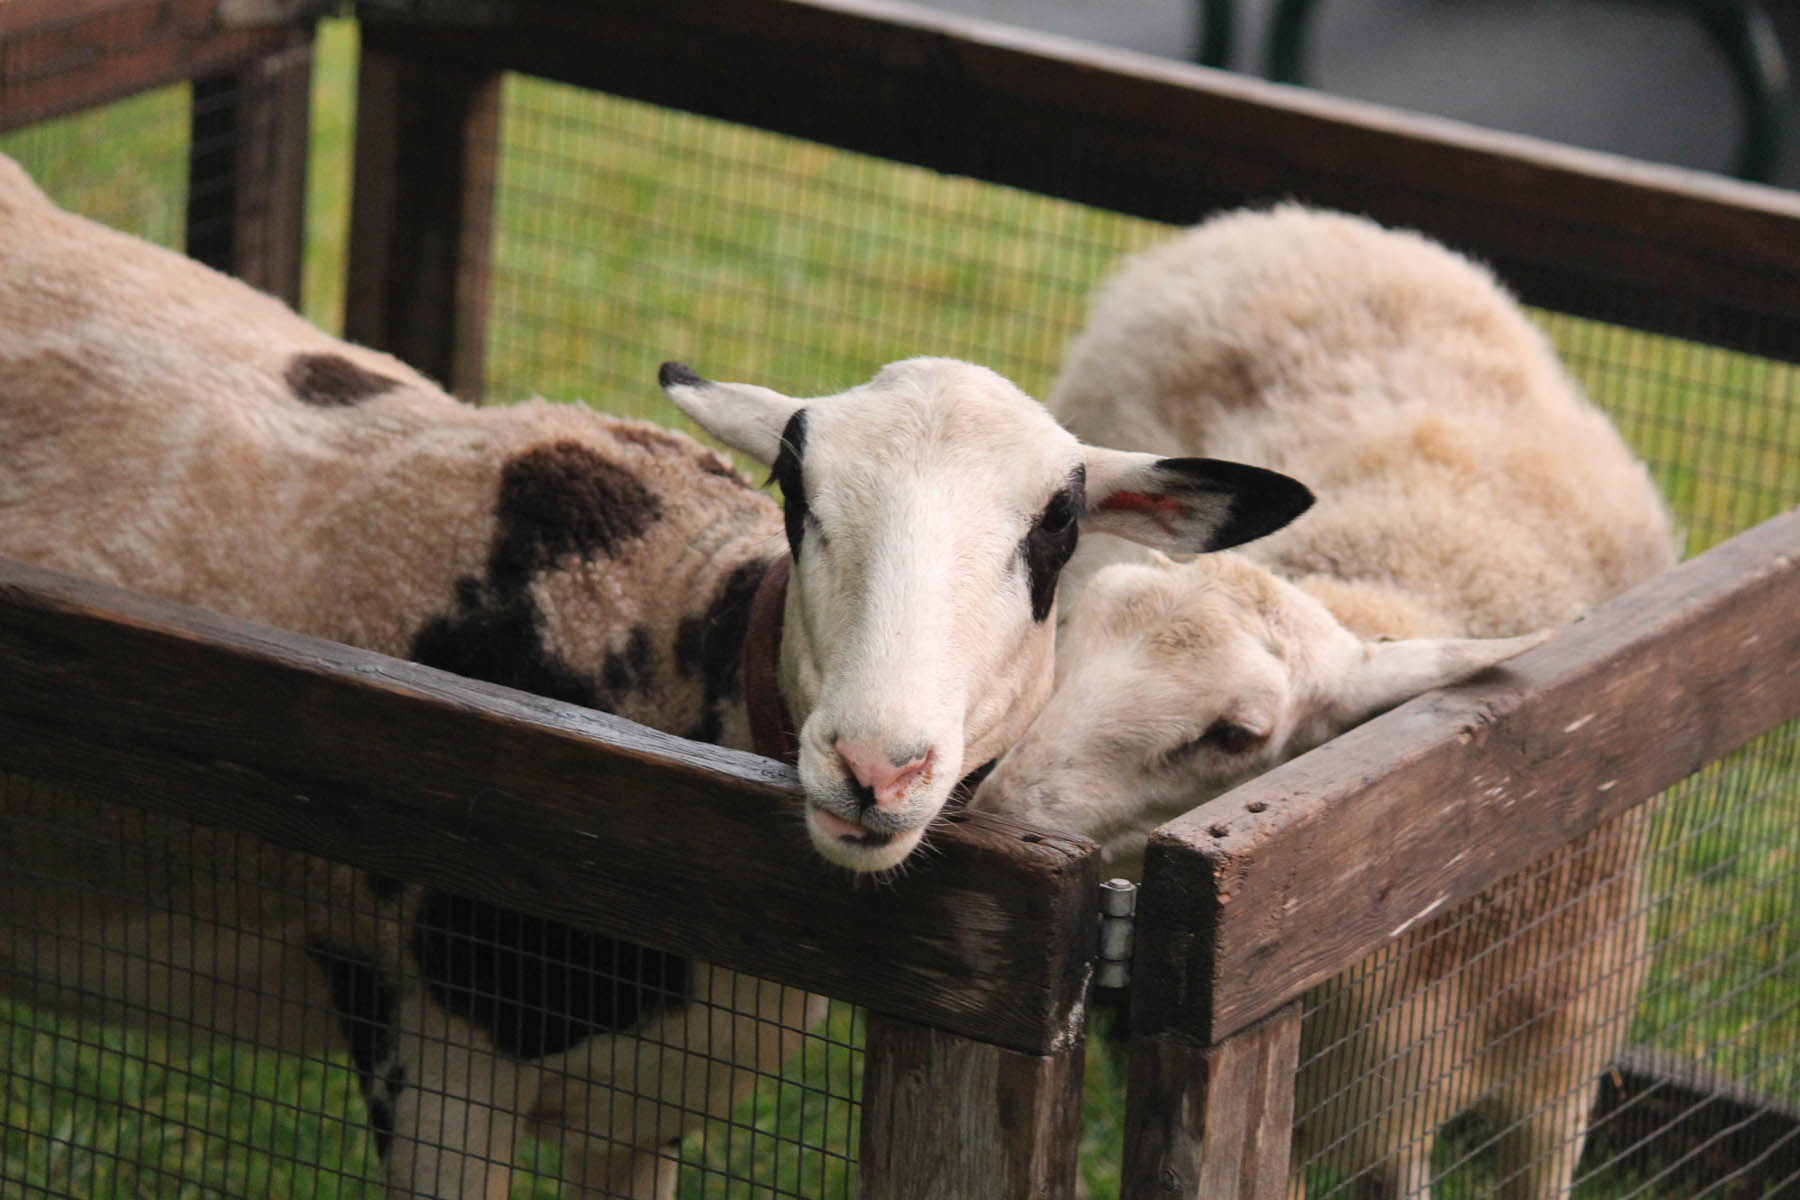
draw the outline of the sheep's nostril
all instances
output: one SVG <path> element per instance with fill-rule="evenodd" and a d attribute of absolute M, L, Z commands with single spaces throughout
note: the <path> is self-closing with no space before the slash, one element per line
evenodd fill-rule
<path fill-rule="evenodd" d="M 935 752 L 929 749 L 917 754 L 903 752 L 899 755 L 873 743 L 839 737 L 834 746 L 857 786 L 859 804 L 865 808 L 871 804 L 882 809 L 900 808 L 906 804 L 906 792 L 929 778 Z"/>

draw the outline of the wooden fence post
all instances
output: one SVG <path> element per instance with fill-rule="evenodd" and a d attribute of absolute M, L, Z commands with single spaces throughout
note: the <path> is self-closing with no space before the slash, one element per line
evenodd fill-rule
<path fill-rule="evenodd" d="M 1083 1062 L 1082 1042 L 1044 1055 L 1027 1054 L 871 1012 L 867 1019 L 859 1166 L 861 1200 L 913 1200 L 918 1197 L 982 1197 L 989 1200 L 1073 1200 L 1076 1183 Z"/>
<path fill-rule="evenodd" d="M 295 307 L 299 306 L 303 258 L 312 47 L 310 39 L 234 68 L 197 77 L 192 84 L 186 250 L 192 258 L 237 277 Z"/>
<path fill-rule="evenodd" d="M 1280 1200 L 1287 1194 L 1295 1075 L 1298 1065 L 1301 1006 L 1296 1000 L 1255 1024 L 1206 1047 L 1173 1034 L 1132 1037 L 1120 1200 Z"/>
<path fill-rule="evenodd" d="M 360 68 L 345 329 L 348 339 L 393 353 L 468 402 L 478 402 L 481 390 L 486 299 L 501 85 L 499 72 L 432 63 L 390 52 L 366 29 Z"/>

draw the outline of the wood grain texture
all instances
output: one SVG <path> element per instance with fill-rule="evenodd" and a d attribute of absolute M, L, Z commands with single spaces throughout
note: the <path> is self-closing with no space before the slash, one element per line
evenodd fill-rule
<path fill-rule="evenodd" d="M 1359 960 L 1432 914 L 1453 907 L 1800 712 L 1800 510 L 1792 510 L 1598 607 L 1545 645 L 1475 683 L 1418 698 L 1189 812 L 1153 834 L 1139 904 L 1132 1028 L 1215 1042 Z"/>
<path fill-rule="evenodd" d="M 1029 1055 L 977 1042 L 870 1011 L 866 1041 L 859 1174 L 861 1200 L 916 1200 L 921 1197 L 980 1197 L 984 1200 L 1072 1200 L 1076 1193 L 1083 1055 L 1079 1042 L 1049 1055 Z"/>
<path fill-rule="evenodd" d="M 1299 1057 L 1301 1006 L 1297 1001 L 1217 1045 L 1203 1047 L 1177 1036 L 1132 1037 L 1130 1056 L 1127 1117 L 1120 1200 L 1280 1200 L 1287 1195 L 1295 1075 Z"/>
<path fill-rule="evenodd" d="M 359 67 L 355 167 L 346 294 L 345 337 L 394 354 L 468 402 L 479 402 L 483 382 L 483 354 L 499 117 L 500 77 L 498 71 L 424 61 L 390 53 L 365 41 Z"/>
<path fill-rule="evenodd" d="M 1079 1043 L 1095 936 L 1097 849 L 1090 843 L 978 814 L 953 814 L 900 878 L 885 883 L 853 878 L 818 859 L 804 836 L 792 770 L 752 755 L 689 742 L 590 710 L 456 677 L 448 673 L 163 602 L 0 558 L 0 770 L 95 787 L 208 824 L 246 830 L 275 843 L 754 973 L 1034 1054 Z"/>
<path fill-rule="evenodd" d="M 232 69 L 311 40 L 310 24 L 227 30 L 214 21 L 215 0 L 8 0 L 0 5 L 0 131 L 10 130 L 171 83 Z"/>
<path fill-rule="evenodd" d="M 238 69 L 197 78 L 193 83 L 186 250 L 188 255 L 299 308 L 303 261 L 312 49 L 309 42 L 249 62 Z"/>
<path fill-rule="evenodd" d="M 365 44 L 426 60 L 517 70 L 1154 219 L 1186 224 L 1222 207 L 1287 198 L 1367 213 L 1386 223 L 1418 228 L 1492 263 L 1526 301 L 1776 355 L 1800 356 L 1800 195 L 1420 117 L 1170 61 L 936 13 L 858 2 L 623 0 L 599 7 L 576 0 L 516 0 L 446 20 L 365 12 Z"/>

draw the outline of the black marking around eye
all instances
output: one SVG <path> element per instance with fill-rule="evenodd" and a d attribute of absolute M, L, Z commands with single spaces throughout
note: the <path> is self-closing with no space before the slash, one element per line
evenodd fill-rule
<path fill-rule="evenodd" d="M 1065 484 L 1045 505 L 1020 543 L 1020 550 L 1027 572 L 1033 620 L 1040 623 L 1047 619 L 1053 605 L 1059 574 L 1075 549 L 1079 534 L 1079 522 L 1085 507 L 1085 467 L 1078 466 Z"/>
<path fill-rule="evenodd" d="M 779 485 L 782 490 L 785 528 L 791 556 L 798 562 L 807 512 L 807 504 L 803 486 L 802 465 L 807 435 L 806 409 L 800 409 L 791 416 L 784 429 L 779 450 L 771 469 L 770 479 Z"/>

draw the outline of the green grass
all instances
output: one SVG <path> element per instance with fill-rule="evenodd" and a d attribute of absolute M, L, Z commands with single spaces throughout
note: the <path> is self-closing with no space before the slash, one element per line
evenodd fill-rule
<path fill-rule="evenodd" d="M 203 1198 L 337 1196 L 379 1198 L 374 1154 L 352 1071 L 346 1065 L 279 1055 L 228 1043 L 189 1044 L 141 1031 L 55 1019 L 0 999 L 0 1041 L 8 1064 L 0 1107 L 0 1194 L 70 1197 L 158 1197 Z"/>
<path fill-rule="evenodd" d="M 1041 395 L 1094 285 L 1122 253 L 1160 237 L 1160 226 L 530 79 L 507 79 L 484 378 L 487 399 L 506 402 L 534 393 L 679 423 L 652 383 L 658 361 L 682 357 L 712 376 L 752 379 L 801 394 L 839 388 L 906 354 L 948 354 L 984 361 Z M 375 1196 L 374 1166 L 352 1073 L 343 1065 L 65 1023 L 13 1005 L 0 1011 L 7 1055 L 0 1191 L 81 1196 Z M 1632 1038 L 1697 1058 L 1770 1094 L 1800 1100 L 1794 878 L 1800 786 L 1791 736 L 1705 773 L 1663 802 L 1656 818 L 1652 921 L 1658 953 Z M 1782 509 L 1800 496 L 1800 383 L 1789 366 L 1569 317 L 1538 314 L 1576 374 L 1650 463 L 1697 551 Z M 846 1007 L 781 1082 L 770 1081 L 735 1114 L 684 1145 L 683 1200 L 785 1193 L 853 1195 L 859 1024 Z M 181 245 L 188 93 L 180 85 L 0 139 L 61 204 L 165 245 Z M 327 21 L 317 55 L 303 311 L 324 329 L 341 330 L 355 67 L 355 27 Z M 1089 1042 L 1082 1170 L 1096 1200 L 1116 1195 L 1124 1110 L 1122 1066 L 1098 1039 Z M 514 1196 L 555 1196 L 556 1149 L 528 1142 Z M 1492 1171 L 1477 1153 L 1439 1195 L 1478 1195 Z M 1437 1148 L 1444 1167 L 1472 1153 L 1483 1133 L 1460 1122 Z M 1583 1184 L 1583 1198 L 1622 1195 L 1627 1183 L 1606 1176 Z"/>

